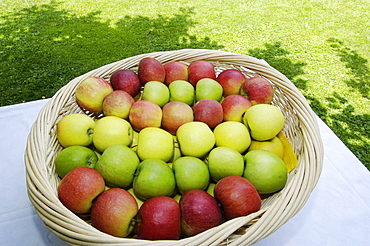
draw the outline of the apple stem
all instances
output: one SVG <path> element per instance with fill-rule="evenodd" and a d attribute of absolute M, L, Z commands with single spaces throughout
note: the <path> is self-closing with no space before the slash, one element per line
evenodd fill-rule
<path fill-rule="evenodd" d="M 131 219 L 131 221 L 137 223 L 141 223 L 141 220 Z"/>

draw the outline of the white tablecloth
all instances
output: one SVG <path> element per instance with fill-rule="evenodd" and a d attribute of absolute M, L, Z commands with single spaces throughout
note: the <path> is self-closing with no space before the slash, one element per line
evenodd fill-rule
<path fill-rule="evenodd" d="M 319 118 L 318 120 L 325 149 L 324 164 L 322 174 L 316 187 L 305 206 L 290 220 L 271 235 L 257 243 L 258 246 L 267 245 L 331 245 L 335 246 L 342 245 L 370 245 L 370 173 L 362 164 L 336 136 Z M 4 107 L 0 107 L 0 185 L 1 189 L 0 196 L 0 245 L 66 245 L 62 241 L 48 230 L 36 214 L 32 204 L 28 199 L 25 180 L 25 174 L 24 153 L 26 140 L 31 127 L 37 116 L 39 111 L 48 99 Z"/>

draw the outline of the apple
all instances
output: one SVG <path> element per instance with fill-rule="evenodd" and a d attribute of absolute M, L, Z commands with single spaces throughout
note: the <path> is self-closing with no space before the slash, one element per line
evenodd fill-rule
<path fill-rule="evenodd" d="M 224 213 L 225 219 L 229 220 L 237 217 L 246 216 L 254 212 L 257 212 L 261 207 L 262 202 L 260 197 L 256 189 L 246 178 L 238 176 L 228 176 L 223 178 L 217 182 L 214 188 L 214 194 L 215 198 L 219 201 L 222 207 Z"/>
<path fill-rule="evenodd" d="M 212 63 L 208 61 L 200 60 L 198 61 L 194 61 L 189 64 L 188 69 L 188 81 L 195 87 L 198 81 L 203 78 L 210 78 L 216 80 L 216 76 L 215 69 L 213 63 Z"/>
<path fill-rule="evenodd" d="M 223 89 L 222 87 L 216 80 L 208 78 L 203 78 L 198 81 L 195 88 L 195 97 L 196 101 L 199 101 L 203 99 L 213 99 L 217 101 L 221 101 L 223 93 Z"/>
<path fill-rule="evenodd" d="M 83 167 L 78 167 L 72 170 L 66 174 L 59 184 L 57 189 L 58 197 L 64 206 L 73 212 L 78 214 L 87 213 L 89 212 L 93 204 L 93 200 L 105 190 L 105 182 L 103 178 L 99 172 L 92 168 L 81 166 Z"/>
<path fill-rule="evenodd" d="M 185 192 L 180 198 L 181 220 L 181 227 L 183 232 L 188 236 L 193 236 L 198 234 L 204 231 L 214 227 L 220 225 L 222 221 L 222 213 L 220 208 L 215 198 L 205 191 L 196 189 L 194 189 Z"/>
<path fill-rule="evenodd" d="M 162 108 L 162 127 L 170 133 L 174 135 L 176 134 L 178 128 L 185 123 L 193 121 L 194 119 L 193 109 L 187 104 L 183 102 L 177 101 L 173 101 L 168 103 Z"/>
<path fill-rule="evenodd" d="M 179 239 L 181 233 L 180 218 L 180 207 L 177 201 L 172 198 L 165 196 L 158 196 L 149 199 L 144 202 L 140 208 L 137 216 L 137 220 L 136 229 L 138 238 L 142 239 L 151 240 L 175 240 Z"/>
<path fill-rule="evenodd" d="M 224 121 L 215 127 L 213 131 L 216 141 L 216 146 L 220 146 L 232 148 L 240 153 L 244 153 L 247 150 L 251 143 L 251 139 L 248 127 L 244 124 L 240 122 L 232 121 Z"/>
<path fill-rule="evenodd" d="M 199 101 L 193 106 L 194 118 L 194 120 L 206 123 L 212 130 L 215 127 L 223 121 L 223 111 L 221 103 L 213 99 L 203 99 Z"/>
<path fill-rule="evenodd" d="M 75 92 L 76 98 L 78 105 L 87 110 L 93 113 L 101 113 L 103 110 L 103 102 L 106 96 L 111 93 L 113 89 L 109 82 L 104 79 L 99 77 L 93 76 L 94 77 L 89 77 L 83 80 L 77 87 Z"/>
<path fill-rule="evenodd" d="M 91 211 L 91 222 L 92 226 L 103 232 L 113 236 L 120 237 L 125 237 L 131 232 L 134 227 L 134 223 L 133 220 L 137 214 L 138 210 L 138 206 L 136 201 L 132 195 L 127 191 L 123 189 L 119 188 L 110 188 L 102 193 L 96 200 L 93 205 Z"/>
<path fill-rule="evenodd" d="M 167 62 L 164 66 L 165 72 L 165 79 L 164 83 L 168 86 L 170 84 L 174 81 L 178 80 L 182 80 L 187 81 L 188 79 L 188 66 L 181 62 L 177 61 L 172 61 L 168 63 Z"/>
<path fill-rule="evenodd" d="M 123 90 L 116 90 L 112 92 L 104 99 L 103 104 L 103 114 L 106 116 L 116 116 L 124 119 L 128 119 L 128 116 L 132 105 L 135 101 L 133 97 L 130 94 Z"/>
<path fill-rule="evenodd" d="M 243 92 L 247 94 L 249 99 L 253 105 L 260 104 L 270 104 L 272 101 L 274 93 L 274 89 L 272 85 L 267 79 L 260 77 L 251 77 L 247 79 L 246 79 L 241 88 Z"/>
<path fill-rule="evenodd" d="M 159 127 L 161 126 L 162 118 L 162 109 L 155 103 L 151 101 L 145 100 L 139 100 L 134 103 L 131 108 L 129 115 L 129 120 L 132 126 L 135 130 L 139 131 L 145 128 L 146 127 Z"/>
<path fill-rule="evenodd" d="M 178 101 L 183 102 L 191 106 L 194 104 L 195 90 L 195 89 L 192 84 L 191 85 L 188 81 L 182 80 L 178 80 L 171 82 L 169 86 L 168 86 L 170 93 L 170 101 Z"/>
<path fill-rule="evenodd" d="M 222 86 L 223 90 L 223 95 L 226 96 L 233 94 L 239 94 L 242 85 L 246 80 L 246 78 L 243 73 L 242 74 L 239 70 L 233 69 L 229 69 L 222 71 L 217 77 L 217 82 Z"/>
<path fill-rule="evenodd" d="M 137 203 L 139 210 L 141 206 L 144 202 L 144 200 L 140 199 L 136 196 L 132 187 L 127 190 L 135 199 Z"/>
<path fill-rule="evenodd" d="M 282 159 L 283 159 L 284 155 L 284 146 L 281 140 L 277 137 L 273 137 L 273 138 L 269 140 L 261 141 L 252 140 L 250 145 L 248 149 L 248 152 L 253 150 L 260 149 L 267 150 L 272 152 L 278 156 Z"/>
<path fill-rule="evenodd" d="M 154 102 L 159 106 L 162 107 L 170 100 L 170 93 L 168 88 L 164 83 L 156 81 L 148 81 L 144 86 L 142 94 L 142 100 L 146 100 Z"/>
<path fill-rule="evenodd" d="M 133 97 L 134 97 L 140 92 L 141 84 L 138 76 L 134 71 L 126 69 L 120 69 L 122 70 L 118 70 L 111 75 L 110 80 L 111 85 L 114 90 L 121 90 L 125 91 Z"/>
<path fill-rule="evenodd" d="M 223 117 L 224 121 L 232 121 L 243 122 L 243 116 L 247 109 L 251 107 L 252 103 L 246 97 L 239 94 L 232 94 L 225 97 L 221 104 L 223 109 Z"/>
<path fill-rule="evenodd" d="M 149 57 L 145 57 L 147 58 L 144 58 L 139 61 L 138 70 L 138 76 L 141 83 L 141 85 L 145 85 L 147 82 L 151 81 L 155 81 L 164 82 L 166 73 L 164 67 L 157 59 Z"/>

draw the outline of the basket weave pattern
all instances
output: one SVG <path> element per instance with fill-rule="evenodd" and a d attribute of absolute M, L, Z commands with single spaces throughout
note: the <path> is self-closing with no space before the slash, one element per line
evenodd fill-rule
<path fill-rule="evenodd" d="M 202 49 L 182 49 L 184 50 L 156 52 L 138 55 L 100 67 L 74 79 L 59 90 L 41 110 L 28 136 L 25 155 L 27 185 L 29 197 L 35 208 L 37 213 L 49 229 L 64 241 L 71 245 L 201 245 L 249 245 L 255 243 L 271 234 L 296 214 L 305 204 L 316 184 L 321 173 L 323 158 L 323 148 L 319 130 L 315 116 L 305 99 L 295 86 L 282 74 L 264 61 L 248 56 L 228 52 Z M 75 89 L 82 80 L 90 76 L 98 76 L 108 79 L 113 72 L 120 69 L 130 69 L 136 71 L 140 60 L 146 57 L 152 57 L 164 64 L 171 61 L 181 61 L 187 64 L 197 60 L 207 60 L 214 63 L 217 74 L 226 69 L 233 68 L 240 70 L 248 77 L 255 76 L 262 76 L 270 80 L 275 89 L 273 104 L 279 107 L 283 112 L 286 122 L 284 132 L 298 157 L 298 165 L 289 175 L 287 184 L 283 190 L 264 200 L 261 210 L 248 216 L 236 218 L 195 236 L 173 241 L 150 241 L 128 238 L 117 238 L 101 232 L 94 228 L 86 221 L 74 214 L 61 204 L 57 196 L 57 187 L 60 181 L 55 171 L 54 162 L 56 156 L 62 149 L 56 137 L 56 124 L 65 114 L 80 113 L 86 113 L 77 104 L 75 100 Z M 89 114 L 94 118 L 99 118 L 99 115 Z"/>

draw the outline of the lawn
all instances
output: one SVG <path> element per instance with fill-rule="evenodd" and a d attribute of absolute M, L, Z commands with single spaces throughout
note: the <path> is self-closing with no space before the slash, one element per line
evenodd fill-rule
<path fill-rule="evenodd" d="M 370 25 L 368 21 L 370 1 L 354 1 L 340 0 L 334 1 L 312 0 L 305 1 L 269 0 L 252 1 L 230 0 L 198 1 L 181 0 L 171 1 L 142 0 L 134 1 L 103 0 L 51 1 L 3 0 L 0 4 L 0 84 L 2 91 L 0 98 L 0 106 L 13 104 L 50 97 L 62 86 L 81 74 L 109 63 L 138 54 L 166 50 L 175 50 L 185 48 L 197 48 L 218 49 L 252 56 L 263 59 L 287 76 L 297 87 L 307 99 L 313 109 L 370 171 L 370 74 L 368 61 L 370 57 Z"/>

